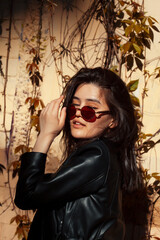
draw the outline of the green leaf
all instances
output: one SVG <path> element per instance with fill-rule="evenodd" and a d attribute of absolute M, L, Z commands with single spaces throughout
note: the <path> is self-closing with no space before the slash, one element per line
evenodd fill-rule
<path fill-rule="evenodd" d="M 142 71 L 143 65 L 143 64 L 141 60 L 139 58 L 135 57 L 136 64 L 140 71 Z"/>
<path fill-rule="evenodd" d="M 141 48 L 135 43 L 133 43 L 133 46 L 136 51 L 140 56 L 141 53 Z"/>
<path fill-rule="evenodd" d="M 140 106 L 140 103 L 138 98 L 133 95 L 130 95 L 131 100 L 133 104 L 134 105 L 138 107 Z"/>
<path fill-rule="evenodd" d="M 139 82 L 139 80 L 134 80 L 130 81 L 127 85 L 128 91 L 132 92 L 136 90 L 137 90 Z"/>

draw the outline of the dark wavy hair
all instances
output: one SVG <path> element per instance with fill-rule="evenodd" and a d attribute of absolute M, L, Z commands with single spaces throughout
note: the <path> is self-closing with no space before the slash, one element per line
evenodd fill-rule
<path fill-rule="evenodd" d="M 105 89 L 104 94 L 105 92 L 106 103 L 107 103 L 112 114 L 113 119 L 116 121 L 116 127 L 112 128 L 108 132 L 107 129 L 103 132 L 102 136 L 107 138 L 110 141 L 114 143 L 120 154 L 120 161 L 123 173 L 123 188 L 128 191 L 132 191 L 139 188 L 142 184 L 142 178 L 140 169 L 137 165 L 135 154 L 135 143 L 138 138 L 138 129 L 135 117 L 134 108 L 131 101 L 126 85 L 121 79 L 120 77 L 110 70 L 99 68 L 83 68 L 79 71 L 67 82 L 66 86 L 63 91 L 64 99 L 64 106 L 68 106 L 71 102 L 75 92 L 78 86 L 85 83 L 87 84 L 91 83 L 94 84 L 102 89 Z M 64 125 L 62 140 L 65 144 L 64 154 L 65 158 L 69 156 L 72 151 L 76 148 L 78 144 L 78 140 L 72 137 L 68 118 L 66 118 L 65 127 Z M 83 144 L 83 141 L 81 138 L 81 144 Z"/>

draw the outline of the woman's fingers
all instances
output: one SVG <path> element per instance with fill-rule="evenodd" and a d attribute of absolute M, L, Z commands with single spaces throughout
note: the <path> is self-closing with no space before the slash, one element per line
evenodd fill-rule
<path fill-rule="evenodd" d="M 60 106 L 60 105 L 62 102 L 64 98 L 65 97 L 61 96 L 59 98 L 53 101 L 53 105 L 51 105 L 52 110 L 57 116 L 58 117 Z"/>
<path fill-rule="evenodd" d="M 60 118 L 59 122 L 61 129 L 64 127 L 66 116 L 66 107 L 63 107 L 60 114 Z"/>
<path fill-rule="evenodd" d="M 59 109 L 64 97 L 62 95 L 61 97 L 53 101 L 46 105 L 46 107 L 42 109 L 40 117 L 40 133 L 36 142 L 34 149 L 34 151 L 38 151 L 46 153 L 48 150 L 54 138 L 60 133 L 64 126 L 66 117 L 66 110 L 65 106 L 61 111 L 59 116 Z"/>
<path fill-rule="evenodd" d="M 59 134 L 59 133 L 62 129 L 65 123 L 66 113 L 66 108 L 63 108 L 59 116 L 59 112 L 60 106 L 62 102 L 64 97 L 62 96 L 59 98 L 54 100 L 48 104 L 47 105 L 41 112 L 40 119 L 40 123 L 41 131 L 46 133 L 55 135 Z"/>

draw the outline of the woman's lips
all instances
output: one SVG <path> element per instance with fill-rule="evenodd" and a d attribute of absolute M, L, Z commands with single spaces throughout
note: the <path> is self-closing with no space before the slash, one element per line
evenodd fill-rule
<path fill-rule="evenodd" d="M 74 126 L 72 127 L 79 128 L 86 126 L 79 121 L 74 120 L 72 125 Z"/>

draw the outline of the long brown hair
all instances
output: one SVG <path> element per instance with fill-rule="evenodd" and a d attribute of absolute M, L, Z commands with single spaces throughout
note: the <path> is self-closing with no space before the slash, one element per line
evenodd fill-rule
<path fill-rule="evenodd" d="M 78 86 L 83 83 L 92 83 L 96 85 L 105 90 L 106 94 L 105 95 L 106 101 L 112 114 L 113 119 L 117 122 L 116 127 L 104 132 L 102 135 L 112 142 L 113 142 L 119 151 L 120 155 L 120 160 L 122 168 L 123 174 L 123 188 L 126 190 L 131 191 L 138 188 L 142 184 L 142 180 L 141 173 L 137 165 L 134 147 L 135 147 L 135 143 L 138 138 L 138 129 L 135 117 L 134 110 L 127 88 L 125 84 L 118 75 L 113 72 L 109 70 L 98 67 L 93 69 L 87 68 L 83 68 L 74 75 L 68 82 L 63 92 L 64 98 L 64 106 L 68 106 L 72 101 L 75 92 Z M 66 118 L 65 127 L 64 125 L 62 140 L 65 144 L 64 155 L 65 158 L 69 156 L 72 151 L 78 146 L 79 140 L 72 137 L 70 129 L 70 124 L 68 118 Z M 85 143 L 81 139 L 81 144 Z"/>

